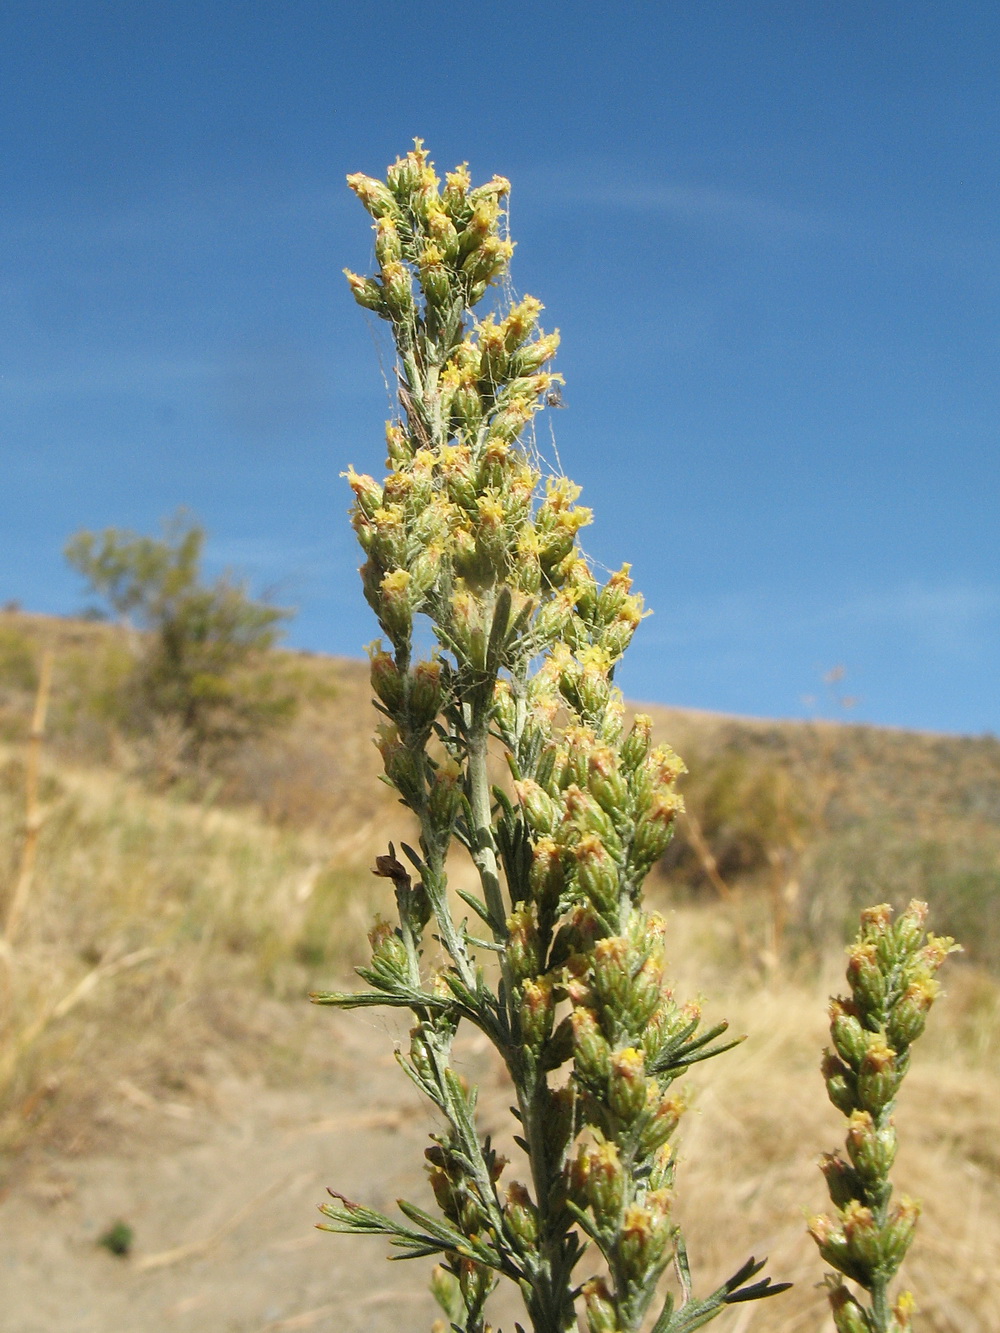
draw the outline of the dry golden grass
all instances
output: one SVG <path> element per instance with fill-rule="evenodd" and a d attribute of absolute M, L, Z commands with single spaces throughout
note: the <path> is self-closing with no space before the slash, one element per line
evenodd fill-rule
<path fill-rule="evenodd" d="M 112 676 L 121 654 L 108 628 L 16 617 L 0 647 L 10 667 L 0 695 L 0 899 L 16 880 L 24 832 L 24 742 L 33 699 L 32 654 L 48 641 L 56 650 L 51 739 L 41 761 L 40 799 L 44 810 L 33 885 L 15 944 L 0 961 L 0 1125 L 9 1168 L 38 1145 L 75 1152 L 112 1142 L 97 1113 L 111 1086 L 135 1103 L 174 1106 L 179 1127 L 188 1103 L 213 1104 L 213 1052 L 244 1071 L 308 1082 L 311 1072 L 304 996 L 311 986 L 330 984 L 359 958 L 370 915 L 387 890 L 367 869 L 388 838 L 408 837 L 406 819 L 378 778 L 362 664 L 289 657 L 304 703 L 290 731 L 235 756 L 221 773 L 159 791 L 142 777 L 142 759 L 85 700 L 101 697 L 101 661 Z M 838 941 L 828 939 L 818 963 L 745 968 L 738 959 L 733 905 L 684 899 L 672 915 L 678 993 L 705 995 L 708 1016 L 725 1016 L 751 1040 L 690 1076 L 698 1095 L 682 1137 L 678 1204 L 700 1286 L 723 1276 L 748 1253 L 769 1253 L 774 1277 L 796 1281 L 792 1294 L 733 1312 L 726 1327 L 782 1333 L 829 1328 L 817 1284 L 823 1270 L 804 1232 L 804 1214 L 825 1206 L 817 1155 L 837 1145 L 839 1118 L 826 1103 L 818 1068 L 828 992 L 838 988 Z M 1000 989 L 988 974 L 957 961 L 905 1086 L 900 1111 L 899 1185 L 926 1203 L 909 1271 L 928 1333 L 997 1333 L 1000 1317 L 991 1289 L 993 1259 L 1000 1253 L 1000 1157 L 998 1142 Z M 822 783 L 824 798 L 851 816 L 855 801 L 879 804 L 903 828 L 949 827 L 993 853 L 1000 771 L 994 744 L 851 729 L 798 728 L 656 710 L 657 728 L 684 752 L 740 742 L 782 753 L 798 781 Z M 749 895 L 743 927 L 755 941 L 767 935 L 767 903 Z"/>
<path fill-rule="evenodd" d="M 818 1069 L 818 1052 L 828 1039 L 825 1009 L 828 994 L 843 989 L 839 958 L 829 957 L 820 977 L 756 981 L 719 967 L 718 948 L 703 916 L 687 911 L 676 918 L 681 991 L 705 990 L 709 1014 L 726 1016 L 749 1039 L 737 1049 L 690 1073 L 695 1106 L 681 1132 L 678 1215 L 686 1226 L 689 1251 L 705 1282 L 724 1278 L 742 1252 L 770 1255 L 769 1272 L 796 1285 L 788 1294 L 729 1317 L 729 1329 L 790 1333 L 833 1329 L 818 1284 L 824 1271 L 812 1242 L 804 1233 L 804 1216 L 828 1208 L 824 1183 L 816 1164 L 820 1153 L 842 1146 L 843 1120 L 827 1102 Z M 1000 1103 L 1000 992 L 991 978 L 958 965 L 946 976 L 946 995 L 934 1011 L 926 1037 L 915 1047 L 913 1069 L 903 1087 L 898 1114 L 901 1148 L 894 1176 L 898 1189 L 924 1201 L 925 1212 L 904 1273 L 923 1313 L 918 1327 L 936 1333 L 998 1333 L 1000 1316 L 993 1292 L 995 1258 L 1000 1252 L 1000 1153 L 997 1149 L 997 1107 Z"/>
<path fill-rule="evenodd" d="M 35 895 L 26 907 L 20 937 L 3 959 L 4 1042 L 0 1052 L 0 1102 L 6 1141 L 23 1142 L 31 1126 L 64 1139 L 71 1119 L 77 1139 L 90 1137 L 80 1107 L 116 1079 L 125 1078 L 157 1097 L 197 1086 L 204 1049 L 220 1043 L 265 1067 L 295 1050 L 295 1035 L 281 1022 L 288 998 L 303 999 L 310 985 L 358 948 L 370 915 L 371 890 L 365 867 L 372 849 L 356 834 L 350 847 L 318 833 L 281 830 L 249 814 L 159 796 L 114 773 L 60 768 L 58 778 L 48 775 L 48 812 L 39 843 Z M 0 799 L 0 833 L 7 848 L 19 844 L 21 767 L 0 751 L 6 781 Z"/>

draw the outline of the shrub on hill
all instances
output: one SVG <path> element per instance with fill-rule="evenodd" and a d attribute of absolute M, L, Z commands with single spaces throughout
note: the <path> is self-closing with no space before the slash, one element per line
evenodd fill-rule
<path fill-rule="evenodd" d="M 267 651 L 274 646 L 290 611 L 250 598 L 246 585 L 227 574 L 208 584 L 200 571 L 206 530 L 181 513 L 165 523 L 163 537 L 159 539 L 120 529 L 77 533 L 66 546 L 66 560 L 127 625 L 144 633 L 134 636 L 135 661 L 121 695 L 122 719 L 136 730 L 173 732 L 176 753 L 199 761 L 225 745 L 261 732 L 292 715 L 295 697 L 281 689 L 275 673 L 261 669 Z"/>

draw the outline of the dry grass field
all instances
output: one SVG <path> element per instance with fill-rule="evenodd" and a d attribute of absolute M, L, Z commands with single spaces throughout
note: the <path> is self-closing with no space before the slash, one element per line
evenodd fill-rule
<path fill-rule="evenodd" d="M 0 1332 L 249 1333 L 295 1328 L 362 1333 L 429 1327 L 432 1314 L 419 1266 L 387 1265 L 379 1243 L 324 1236 L 311 1228 L 326 1184 L 378 1205 L 421 1190 L 421 1146 L 430 1124 L 392 1060 L 393 1031 L 381 1017 L 314 1010 L 304 996 L 344 978 L 363 955 L 365 928 L 387 890 L 367 870 L 388 839 L 408 836 L 404 816 L 378 779 L 364 666 L 288 653 L 281 661 L 302 703 L 288 731 L 232 754 L 212 772 L 185 772 L 173 762 L 170 736 L 131 738 L 117 721 L 113 691 L 128 663 L 122 637 L 109 626 L 0 614 L 0 912 L 21 872 L 25 835 L 26 744 L 42 648 L 54 649 L 52 693 L 40 774 L 38 855 L 20 926 L 0 958 Z M 859 902 L 928 895 L 936 927 L 962 936 L 968 953 L 950 969 L 900 1102 L 899 1185 L 926 1205 L 908 1270 L 927 1333 L 999 1333 L 1000 1309 L 992 1290 L 1000 1240 L 1000 938 L 1000 746 L 995 740 L 924 736 L 853 726 L 753 722 L 655 708 L 656 729 L 688 759 L 691 821 L 650 887 L 672 922 L 677 989 L 750 1036 L 738 1049 L 691 1074 L 695 1105 L 682 1133 L 678 1204 L 699 1286 L 726 1275 L 749 1253 L 770 1254 L 769 1272 L 796 1285 L 776 1301 L 735 1308 L 716 1325 L 730 1333 L 829 1332 L 819 1263 L 803 1217 L 825 1203 L 816 1157 L 834 1146 L 841 1128 L 817 1073 L 828 993 L 837 988 L 846 925 Z M 471 1039 L 463 1050 L 469 1073 L 481 1079 L 486 1127 L 504 1130 L 505 1087 L 485 1052 Z M 116 1219 L 135 1230 L 131 1255 L 118 1259 L 96 1242 Z M 517 1313 L 508 1305 L 497 1316 L 508 1332 Z"/>

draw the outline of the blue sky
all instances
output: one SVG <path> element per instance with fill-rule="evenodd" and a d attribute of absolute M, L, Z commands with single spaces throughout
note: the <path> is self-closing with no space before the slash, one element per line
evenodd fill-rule
<path fill-rule="evenodd" d="M 86 599 L 59 552 L 79 527 L 127 526 L 147 531 L 183 503 L 209 527 L 211 568 L 233 566 L 298 610 L 289 641 L 313 649 L 357 655 L 376 630 L 360 594 L 342 469 L 380 470 L 386 400 L 374 330 L 346 293 L 340 268 L 365 269 L 371 250 L 366 216 L 342 184 L 346 171 L 380 172 L 419 133 L 442 170 L 467 159 L 477 179 L 501 172 L 513 180 L 514 284 L 545 301 L 547 326 L 562 329 L 566 410 L 550 414 L 561 461 L 597 512 L 587 547 L 607 567 L 628 559 L 651 607 L 620 679 L 631 697 L 766 716 L 845 715 L 836 697 L 856 696 L 850 716 L 879 723 L 964 732 L 1000 731 L 1000 561 L 998 132 L 1000 13 L 994 4 L 581 3 L 448 5 L 294 0 L 21 4 L 7 7 L 0 73 L 3 197 L 0 225 L 0 601 L 70 613 Z M 821 676 L 839 664 L 847 674 L 829 689 Z"/>

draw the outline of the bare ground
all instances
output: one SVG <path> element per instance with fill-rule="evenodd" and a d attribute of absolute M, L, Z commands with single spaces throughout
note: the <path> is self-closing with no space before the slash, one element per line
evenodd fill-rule
<path fill-rule="evenodd" d="M 379 1240 L 359 1241 L 315 1230 L 326 1184 L 375 1206 L 389 1207 L 397 1193 L 420 1193 L 423 1142 L 431 1125 L 426 1111 L 392 1059 L 384 1025 L 337 1022 L 341 1045 L 323 1079 L 311 1087 L 275 1088 L 220 1072 L 213 1086 L 213 1105 L 155 1102 L 126 1081 L 112 1089 L 104 1113 L 123 1135 L 123 1150 L 80 1158 L 55 1151 L 31 1162 L 0 1204 L 0 1328 L 5 1333 L 106 1333 L 125 1329 L 153 1333 L 255 1333 L 288 1329 L 375 1333 L 405 1327 L 427 1327 L 434 1315 L 425 1284 L 406 1264 L 387 1264 Z M 134 1228 L 135 1243 L 129 1258 L 115 1258 L 96 1242 L 117 1218 Z"/>
<path fill-rule="evenodd" d="M 436 1313 L 425 1288 L 430 1262 L 387 1263 L 381 1240 L 330 1235 L 314 1229 L 326 1185 L 390 1213 L 396 1196 L 425 1197 L 421 1155 L 434 1122 L 391 1056 L 400 1035 L 380 1016 L 306 1009 L 303 1020 L 331 1054 L 295 1084 L 278 1087 L 236 1075 L 219 1054 L 206 1061 L 210 1092 L 184 1102 L 157 1101 L 124 1079 L 109 1088 L 103 1110 L 105 1149 L 85 1154 L 70 1140 L 29 1156 L 0 1203 L 0 1333 L 270 1333 L 303 1328 L 325 1333 L 383 1333 L 428 1329 Z M 820 1262 L 804 1233 L 804 1214 L 824 1206 L 816 1155 L 834 1146 L 843 1128 L 823 1099 L 815 1065 L 824 1026 L 821 981 L 814 991 L 764 990 L 726 1007 L 738 1026 L 758 1035 L 721 1060 L 714 1075 L 696 1074 L 695 1106 L 682 1132 L 677 1213 L 686 1230 L 698 1290 L 710 1289 L 752 1253 L 770 1255 L 769 1273 L 796 1283 L 792 1292 L 771 1302 L 734 1308 L 719 1319 L 719 1333 L 829 1333 Z M 907 1269 L 921 1308 L 922 1333 L 1000 1333 L 1000 1316 L 990 1296 L 1000 1231 L 1000 1161 L 995 1154 L 998 1077 L 954 1060 L 943 1031 L 911 1073 L 900 1111 L 900 1187 L 925 1198 L 927 1207 Z M 504 1082 L 475 1035 L 461 1049 L 459 1067 L 481 1085 L 480 1122 L 507 1153 Z M 135 1228 L 133 1254 L 119 1260 L 96 1243 L 117 1218 Z M 502 1293 L 492 1317 L 511 1333 L 521 1304 L 511 1288 Z"/>

